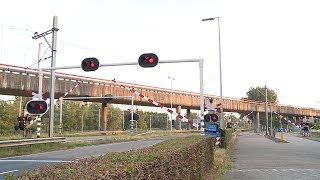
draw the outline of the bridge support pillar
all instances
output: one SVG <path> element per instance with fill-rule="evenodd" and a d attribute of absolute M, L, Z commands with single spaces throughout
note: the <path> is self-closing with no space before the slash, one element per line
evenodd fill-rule
<path fill-rule="evenodd" d="M 191 110 L 189 109 L 187 109 L 186 114 L 188 120 L 192 120 L 190 119 L 191 117 Z M 191 124 L 187 123 L 187 130 L 190 130 L 191 128 Z"/>
<path fill-rule="evenodd" d="M 105 133 L 106 133 L 107 125 L 107 116 L 108 112 L 107 107 L 107 103 L 103 102 L 102 105 L 102 122 L 103 120 L 101 130 Z"/>
<path fill-rule="evenodd" d="M 298 125 L 297 121 L 297 117 L 295 116 L 293 116 L 294 123 L 297 125 Z"/>
<path fill-rule="evenodd" d="M 314 123 L 314 117 L 312 116 L 308 118 L 308 121 Z"/>
<path fill-rule="evenodd" d="M 176 130 L 181 130 L 181 121 L 177 116 L 176 119 Z M 181 112 L 181 106 L 177 106 L 176 111 L 176 113 L 180 114 Z"/>
<path fill-rule="evenodd" d="M 260 129 L 260 113 L 258 112 L 256 112 L 256 117 L 254 123 L 254 132 L 258 132 L 257 133 L 261 132 Z"/>

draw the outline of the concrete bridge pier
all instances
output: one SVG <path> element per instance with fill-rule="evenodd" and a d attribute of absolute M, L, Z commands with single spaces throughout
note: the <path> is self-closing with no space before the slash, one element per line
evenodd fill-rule
<path fill-rule="evenodd" d="M 298 121 L 298 117 L 296 116 L 294 116 L 293 119 L 294 119 L 294 123 L 297 125 L 299 125 Z"/>
<path fill-rule="evenodd" d="M 104 131 L 102 132 L 105 133 L 106 133 L 107 125 L 107 113 L 108 115 L 107 103 L 103 102 L 102 105 L 102 123 L 101 123 L 102 125 L 100 130 Z"/>
<path fill-rule="evenodd" d="M 260 127 L 260 113 L 258 112 L 257 111 L 255 116 L 254 123 L 254 132 L 258 132 L 257 133 L 261 132 Z"/>
<path fill-rule="evenodd" d="M 189 109 L 187 109 L 186 115 L 188 120 L 192 120 L 190 119 L 191 117 L 191 110 Z M 187 123 L 187 130 L 190 130 L 191 128 L 191 124 Z"/>
<path fill-rule="evenodd" d="M 314 123 L 314 117 L 312 116 L 311 115 L 308 119 L 308 121 Z"/>
<path fill-rule="evenodd" d="M 176 130 L 181 130 L 181 121 L 177 116 L 176 119 Z M 176 113 L 180 114 L 181 112 L 181 106 L 177 106 L 176 111 Z"/>

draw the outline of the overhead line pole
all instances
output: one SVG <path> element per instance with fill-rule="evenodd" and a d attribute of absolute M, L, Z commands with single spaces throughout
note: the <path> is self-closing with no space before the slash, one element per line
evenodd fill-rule
<path fill-rule="evenodd" d="M 50 86 L 50 116 L 49 133 L 49 137 L 53 137 L 54 123 L 54 104 L 55 86 L 55 70 L 51 70 L 51 75 Z M 55 67 L 56 65 L 56 51 L 57 39 L 57 35 L 58 27 L 57 29 L 58 18 L 59 17 L 55 16 L 53 18 L 52 38 L 52 50 L 51 67 Z"/>
<path fill-rule="evenodd" d="M 265 110 L 266 124 L 266 135 L 268 135 L 268 130 L 269 132 L 268 127 L 268 107 L 267 92 L 267 88 L 265 84 Z"/>
<path fill-rule="evenodd" d="M 51 70 L 50 89 L 50 110 L 49 129 L 49 137 L 53 137 L 54 116 L 54 105 L 55 85 L 55 72 L 56 60 L 56 56 L 57 36 L 57 32 L 59 29 L 57 28 L 58 18 L 59 17 L 55 16 L 53 18 L 53 28 L 43 33 L 39 34 L 36 32 L 32 38 L 35 39 L 37 39 L 43 37 L 51 49 Z M 45 36 L 51 34 L 52 34 L 52 44 L 50 45 Z M 39 78 L 41 75 L 41 69 L 39 69 Z M 40 89 L 38 93 L 42 93 L 40 86 L 39 87 Z"/>

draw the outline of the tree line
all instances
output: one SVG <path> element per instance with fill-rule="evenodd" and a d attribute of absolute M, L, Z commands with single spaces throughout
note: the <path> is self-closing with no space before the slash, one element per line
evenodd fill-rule
<path fill-rule="evenodd" d="M 62 114 L 63 131 L 93 131 L 102 129 L 102 122 L 103 120 L 101 107 L 101 103 L 97 103 L 74 101 L 63 101 Z M 20 105 L 20 97 L 15 97 L 15 100 L 9 101 L 0 101 L 0 134 L 13 134 L 17 132 L 14 127 L 19 123 L 17 119 L 19 115 Z M 107 109 L 107 130 L 129 130 L 131 125 L 130 118 L 131 120 L 131 114 L 130 110 L 123 110 L 111 104 L 108 104 Z M 148 112 L 142 111 L 136 111 L 140 118 L 133 125 L 137 125 L 138 129 L 145 130 L 150 128 L 150 121 L 152 128 L 163 129 L 168 129 L 170 124 L 167 113 Z M 60 111 L 60 102 L 55 106 L 54 129 L 55 133 L 59 133 Z M 49 110 L 42 117 L 42 132 L 48 131 L 49 117 Z M 23 110 L 29 98 L 23 97 L 21 103 L 21 116 L 24 116 Z M 34 133 L 36 130 L 36 122 L 31 127 Z"/>

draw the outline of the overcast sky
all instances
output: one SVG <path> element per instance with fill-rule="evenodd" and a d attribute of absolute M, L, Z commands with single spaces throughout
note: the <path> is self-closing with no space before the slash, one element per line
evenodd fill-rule
<path fill-rule="evenodd" d="M 36 30 L 41 33 L 52 28 L 52 20 L 54 15 L 58 16 L 58 27 L 57 66 L 79 65 L 85 57 L 96 57 L 103 63 L 135 62 L 142 53 L 152 52 L 157 54 L 160 60 L 204 58 L 204 90 L 206 94 L 219 95 L 219 57 L 218 34 L 218 21 L 201 22 L 201 18 L 220 16 L 222 64 L 223 96 L 238 98 L 245 97 L 250 87 L 262 86 L 266 85 L 278 93 L 279 102 L 283 104 L 319 108 L 320 104 L 319 84 L 320 34 L 320 2 L 316 0 L 189 0 L 60 0 L 51 1 L 43 0 L 39 1 L 31 0 L 0 0 L 0 63 L 27 66 L 34 64 L 37 60 L 39 43 L 41 43 L 41 56 L 46 57 L 50 56 L 46 42 L 42 39 L 35 40 L 31 38 Z M 154 68 L 148 69 L 143 69 L 137 66 L 104 67 L 94 72 L 85 73 L 81 70 L 63 70 L 67 72 L 122 81 L 166 88 L 170 88 L 170 81 L 167 76 L 172 76 L 177 79 L 173 82 L 173 89 L 199 92 L 199 69 L 197 63 L 185 63 L 181 64 L 161 64 Z M 40 67 L 50 67 L 50 60 L 45 60 Z"/>

